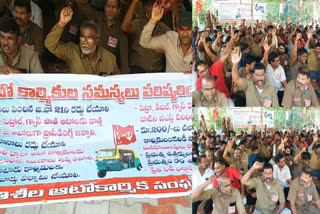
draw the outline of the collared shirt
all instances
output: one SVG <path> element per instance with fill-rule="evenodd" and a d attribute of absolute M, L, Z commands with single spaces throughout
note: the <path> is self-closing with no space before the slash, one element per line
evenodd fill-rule
<path fill-rule="evenodd" d="M 235 161 L 237 160 L 233 158 L 235 157 L 230 157 L 230 161 L 228 162 L 230 166 L 235 168 L 238 171 L 242 173 L 246 173 L 248 170 L 248 156 L 244 155 L 244 157 L 243 155 L 239 161 Z"/>
<path fill-rule="evenodd" d="M 96 10 L 89 5 L 88 0 L 76 0 L 80 11 L 89 19 L 94 19 L 98 24 L 100 32 L 100 42 L 101 46 L 116 56 L 116 61 L 121 73 L 121 74 L 125 74 L 129 73 L 128 54 L 128 40 L 127 36 L 121 29 L 121 24 L 119 16 L 116 20 L 115 23 L 108 27 L 108 23 L 107 22 L 105 13 Z"/>
<path fill-rule="evenodd" d="M 273 166 L 273 175 L 274 179 L 278 180 L 282 186 L 284 188 L 289 186 L 288 180 L 291 179 L 291 175 L 289 167 L 286 165 L 285 164 L 283 168 L 280 172 L 280 169 L 278 165 L 276 164 L 274 165 Z"/>
<path fill-rule="evenodd" d="M 206 169 L 204 174 L 201 176 L 198 165 L 192 165 L 192 189 L 194 190 L 196 189 L 207 181 L 206 179 L 210 178 L 214 173 L 212 169 L 208 168 Z M 214 187 L 213 186 L 212 184 L 208 186 L 207 185 L 206 190 Z"/>
<path fill-rule="evenodd" d="M 261 176 L 257 177 L 256 177 L 249 180 L 249 189 L 255 188 L 256 190 L 257 201 L 256 202 L 256 210 L 260 211 L 263 214 L 272 214 L 276 208 L 278 202 L 281 204 L 285 202 L 285 199 L 283 189 L 281 185 L 278 181 L 274 179 L 272 183 L 271 188 L 268 190 L 266 183 L 263 180 Z"/>
<path fill-rule="evenodd" d="M 278 97 L 274 88 L 271 84 L 266 81 L 262 92 L 260 96 L 257 87 L 254 83 L 252 79 L 250 79 L 242 78 L 242 84 L 241 89 L 245 91 L 246 95 L 246 103 L 247 107 L 264 107 L 262 106 L 271 107 L 278 107 L 279 105 Z"/>
<path fill-rule="evenodd" d="M 55 25 L 51 31 L 47 36 L 45 41 L 45 45 L 48 49 L 50 51 L 58 57 L 66 61 L 69 65 L 72 73 L 81 74 L 95 74 L 104 75 L 119 74 L 119 70 L 116 64 L 115 56 L 105 49 L 97 46 L 97 59 L 96 70 L 93 70 L 90 64 L 88 59 L 82 52 L 79 46 L 71 42 L 66 44 L 59 41 L 61 35 L 64 30 L 57 26 L 59 25 Z"/>
<path fill-rule="evenodd" d="M 303 107 L 318 106 L 318 100 L 313 87 L 309 84 L 307 85 L 305 90 L 301 91 L 296 85 L 296 80 L 291 80 L 287 85 L 284 92 L 284 98 L 283 96 L 282 106 L 286 107 L 297 106 Z"/>
<path fill-rule="evenodd" d="M 290 189 L 288 195 L 288 200 L 292 202 L 295 202 L 296 207 L 299 208 L 306 207 L 314 202 L 319 201 L 319 196 L 317 192 L 315 184 L 312 182 L 311 182 L 309 187 L 305 188 L 301 183 L 301 181 L 300 176 L 296 178 L 295 178 L 290 185 Z"/>
<path fill-rule="evenodd" d="M 181 47 L 180 40 L 178 33 L 173 31 L 169 31 L 164 34 L 160 36 L 156 36 L 152 37 L 152 33 L 154 29 L 155 25 L 149 22 L 144 28 L 141 35 L 140 41 L 140 45 L 145 48 L 156 49 L 160 49 L 164 50 L 166 59 L 166 72 L 184 72 L 190 70 L 190 63 L 192 60 L 192 45 L 191 45 L 185 56 Z"/>
<path fill-rule="evenodd" d="M 308 60 L 308 64 L 307 64 L 310 71 L 320 71 L 320 62 L 317 58 L 314 52 L 314 49 L 310 49 L 309 52 L 307 62 Z"/>
<path fill-rule="evenodd" d="M 39 58 L 37 53 L 31 49 L 21 45 L 19 51 L 12 64 L 10 67 L 16 68 L 25 73 L 43 73 L 43 70 L 40 63 Z M 4 65 L 8 65 L 7 63 L 6 56 L 3 51 L 4 50 L 0 49 L 0 67 Z"/>
<path fill-rule="evenodd" d="M 192 93 L 192 104 L 196 107 L 227 107 L 229 106 L 228 101 L 225 95 L 225 94 L 222 93 L 218 91 L 216 91 L 215 97 L 213 101 L 209 103 L 206 99 L 201 91 L 196 91 Z"/>
<path fill-rule="evenodd" d="M 30 1 L 31 9 L 31 14 L 32 12 L 31 18 L 30 20 L 34 23 L 38 25 L 42 30 L 43 28 L 43 20 L 41 8 L 35 3 L 32 1 Z M 14 15 L 14 1 L 11 1 L 11 5 L 10 3 L 9 8 L 10 9 L 13 15 Z"/>
<path fill-rule="evenodd" d="M 195 200 L 207 200 L 212 199 L 213 203 L 213 210 L 212 214 L 225 214 L 236 213 L 237 210 L 239 214 L 244 214 L 246 213 L 243 202 L 242 198 L 238 189 L 232 187 L 231 190 L 231 194 L 225 197 L 221 192 L 220 192 L 218 187 L 209 190 L 203 191 L 199 197 Z"/>
<path fill-rule="evenodd" d="M 274 71 L 273 69 L 271 65 L 272 64 L 268 64 L 267 68 L 266 69 L 266 80 L 274 87 L 276 91 L 283 91 L 284 89 L 283 84 L 282 86 L 282 81 L 285 81 L 286 79 L 285 73 L 283 68 L 280 64 Z"/>
<path fill-rule="evenodd" d="M 310 166 L 312 169 L 320 169 L 320 160 L 319 162 L 320 158 L 320 154 L 317 154 L 315 150 L 314 149 L 311 153 Z"/>
<path fill-rule="evenodd" d="M 129 38 L 131 46 L 129 55 L 129 59 L 130 65 L 135 65 L 140 67 L 146 72 L 158 72 L 162 71 L 162 67 L 164 60 L 164 52 L 160 49 L 155 50 L 153 49 L 147 49 L 140 46 L 139 43 L 142 31 L 147 21 L 146 19 L 134 19 L 131 23 L 134 33 L 130 34 Z M 153 34 L 153 36 L 159 36 L 164 34 L 171 29 L 162 22 L 158 22 L 155 27 Z"/>
<path fill-rule="evenodd" d="M 41 55 L 44 47 L 43 46 L 43 31 L 39 26 L 34 23 L 30 21 L 29 24 L 28 28 L 26 30 L 22 35 L 24 45 L 32 49 L 40 55 Z"/>
<path fill-rule="evenodd" d="M 254 56 L 258 58 L 262 57 L 262 51 L 260 47 L 259 48 L 259 44 L 252 40 L 250 43 L 250 49 Z"/>
<path fill-rule="evenodd" d="M 238 189 L 240 192 L 241 188 L 241 187 L 239 179 L 242 175 L 241 172 L 240 172 L 233 167 L 226 167 L 224 172 L 223 174 L 227 175 L 230 179 L 232 182 L 232 187 Z M 215 186 L 213 187 L 217 187 L 218 185 L 218 180 L 217 180 L 212 184 Z M 216 175 L 216 178 L 218 179 L 221 176 Z"/>

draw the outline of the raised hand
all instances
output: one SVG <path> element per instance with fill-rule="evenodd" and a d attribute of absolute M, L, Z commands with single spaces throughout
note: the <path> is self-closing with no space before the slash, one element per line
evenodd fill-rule
<path fill-rule="evenodd" d="M 64 27 L 65 25 L 71 21 L 73 14 L 73 9 L 70 7 L 66 7 L 62 9 L 60 13 L 60 17 L 59 24 L 60 27 Z"/>
<path fill-rule="evenodd" d="M 301 33 L 297 33 L 296 37 L 296 41 L 298 41 L 302 36 L 302 34 Z"/>
<path fill-rule="evenodd" d="M 240 53 L 239 48 L 235 48 L 232 53 L 231 55 L 231 59 L 233 64 L 238 64 L 240 62 L 242 54 Z"/>
<path fill-rule="evenodd" d="M 266 39 L 263 44 L 264 49 L 265 51 L 269 51 L 270 50 L 270 46 L 268 44 L 268 40 Z"/>
<path fill-rule="evenodd" d="M 311 29 L 309 29 L 308 33 L 307 31 L 307 36 L 308 40 L 312 39 L 313 35 L 313 30 Z"/>
<path fill-rule="evenodd" d="M 151 19 L 154 24 L 158 22 L 163 17 L 164 9 L 162 6 L 156 3 L 154 3 L 153 6 Z"/>
<path fill-rule="evenodd" d="M 276 36 L 277 28 L 275 26 L 272 31 L 272 35 L 273 37 Z"/>
<path fill-rule="evenodd" d="M 257 161 L 253 164 L 252 168 L 255 170 L 259 170 L 262 169 L 263 165 L 263 163 Z"/>

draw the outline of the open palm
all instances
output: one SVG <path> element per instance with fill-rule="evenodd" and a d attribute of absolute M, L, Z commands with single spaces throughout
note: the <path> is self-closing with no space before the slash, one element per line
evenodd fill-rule
<path fill-rule="evenodd" d="M 164 8 L 156 3 L 153 5 L 152 14 L 152 18 L 154 21 L 158 21 L 163 17 L 164 9 Z"/>

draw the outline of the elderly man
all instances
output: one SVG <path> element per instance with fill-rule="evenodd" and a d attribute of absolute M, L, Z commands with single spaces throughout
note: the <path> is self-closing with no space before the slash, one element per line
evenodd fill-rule
<path fill-rule="evenodd" d="M 213 210 L 212 214 L 226 214 L 233 213 L 244 214 L 246 213 L 242 199 L 239 190 L 233 187 L 232 186 L 232 182 L 227 175 L 221 175 L 218 180 L 218 186 L 208 190 L 204 190 L 215 181 L 216 183 L 216 178 L 213 176 L 199 187 L 195 190 L 193 190 L 192 197 L 192 201 L 204 200 L 213 199 Z"/>
<path fill-rule="evenodd" d="M 300 107 L 308 107 L 312 106 L 314 107 L 319 106 L 318 100 L 316 95 L 314 89 L 310 83 L 310 73 L 307 66 L 302 66 L 298 68 L 298 74 L 296 80 L 292 80 L 290 81 L 285 89 L 284 95 L 282 103 L 282 106 L 287 107 L 297 106 Z"/>
<path fill-rule="evenodd" d="M 164 51 L 166 59 L 166 72 L 190 72 L 190 63 L 192 60 L 192 16 L 190 12 L 186 12 L 181 14 L 179 18 L 177 32 L 169 31 L 165 34 L 160 36 L 152 36 L 155 26 L 160 21 L 163 16 L 164 9 L 159 5 L 156 2 L 153 6 L 151 18 L 148 23 L 144 28 L 141 35 L 140 41 L 140 45 L 144 48 L 157 49 L 161 49 Z"/>
<path fill-rule="evenodd" d="M 288 199 L 290 202 L 290 206 L 293 214 L 319 214 L 320 212 L 320 201 L 319 196 L 317 192 L 316 187 L 312 180 L 312 171 L 310 167 L 304 167 L 300 176 L 294 179 L 290 185 L 290 189 L 288 197 Z"/>
<path fill-rule="evenodd" d="M 227 107 L 229 106 L 227 98 L 225 94 L 220 92 L 216 90 L 216 86 L 214 78 L 210 76 L 209 76 L 202 78 L 202 87 L 200 91 L 197 91 L 193 92 L 192 97 L 192 102 L 195 107 Z"/>
<path fill-rule="evenodd" d="M 82 24 L 80 29 L 81 33 L 80 38 L 80 44 L 79 46 L 73 43 L 64 43 L 59 41 L 64 28 L 67 24 L 72 18 L 73 12 L 72 8 L 66 7 L 61 10 L 60 17 L 58 24 L 54 26 L 50 33 L 46 36 L 45 45 L 48 49 L 50 51 L 58 57 L 66 61 L 69 65 L 72 73 L 81 74 L 88 74 L 107 75 L 118 74 L 120 73 L 116 63 L 116 59 L 115 56 L 105 49 L 99 46 L 98 43 L 99 35 L 98 30 L 94 22 L 86 22 Z"/>
<path fill-rule="evenodd" d="M 240 78 L 238 71 L 238 63 L 240 62 L 241 56 L 239 50 L 235 50 L 232 54 L 232 61 L 233 65 L 232 70 L 232 79 L 235 84 L 241 89 L 245 91 L 246 99 L 246 106 L 251 107 L 263 106 L 268 107 L 278 107 L 279 105 L 277 94 L 274 87 L 270 83 L 266 81 L 266 71 L 264 65 L 258 62 L 254 67 L 253 72 L 253 78 L 251 79 L 244 78 Z"/>
<path fill-rule="evenodd" d="M 268 213 L 277 214 L 291 214 L 290 210 L 285 207 L 285 199 L 283 190 L 281 185 L 278 181 L 273 179 L 273 168 L 271 164 L 267 163 L 263 166 L 263 163 L 256 161 L 249 171 L 245 174 L 241 180 L 242 184 L 249 186 L 249 189 L 256 188 L 256 198 L 257 196 L 256 208 L 253 214 L 270 214 Z M 249 179 L 254 171 L 261 169 L 263 167 L 262 176 L 257 177 Z"/>
<path fill-rule="evenodd" d="M 2 23 L 0 27 L 0 40 L 1 48 L 0 53 L 1 51 L 0 58 L 0 74 L 23 73 L 43 73 L 43 72 L 37 53 L 31 49 L 20 45 L 21 37 L 20 31 L 18 26 L 14 19 L 10 19 Z"/>

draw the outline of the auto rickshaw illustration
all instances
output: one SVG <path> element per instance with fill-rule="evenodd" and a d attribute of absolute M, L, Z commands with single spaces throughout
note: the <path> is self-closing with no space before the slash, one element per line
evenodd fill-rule
<path fill-rule="evenodd" d="M 97 151 L 96 150 L 97 155 L 95 160 L 97 165 L 98 172 L 97 174 L 99 178 L 101 178 L 105 177 L 108 171 L 120 171 L 125 169 L 136 168 L 139 172 L 142 168 L 142 166 L 139 158 L 135 151 L 131 149 L 125 149 L 113 148 L 111 149 L 101 149 Z"/>

